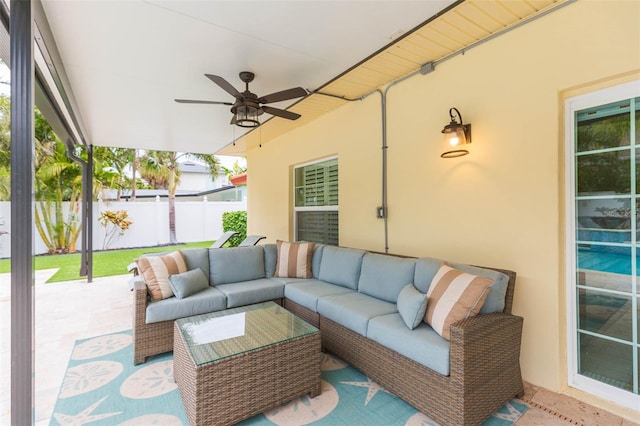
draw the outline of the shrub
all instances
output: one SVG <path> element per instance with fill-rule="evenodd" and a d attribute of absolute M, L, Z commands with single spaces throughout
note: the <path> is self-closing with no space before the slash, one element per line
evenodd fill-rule
<path fill-rule="evenodd" d="M 229 212 L 224 212 L 222 218 L 223 232 L 234 231 L 238 232 L 229 241 L 229 245 L 232 247 L 238 246 L 246 237 L 247 233 L 247 211 L 231 211 Z"/>
<path fill-rule="evenodd" d="M 105 237 L 103 243 L 103 250 L 108 249 L 112 243 L 125 233 L 125 232 L 133 222 L 129 220 L 127 211 L 123 210 L 117 211 L 102 211 L 98 220 L 100 224 L 105 230 Z"/>

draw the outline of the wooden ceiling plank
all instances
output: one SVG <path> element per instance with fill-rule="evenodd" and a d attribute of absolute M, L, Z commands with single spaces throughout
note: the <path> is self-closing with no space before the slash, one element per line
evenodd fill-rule
<path fill-rule="evenodd" d="M 384 57 L 393 62 L 404 67 L 408 67 L 414 69 L 420 66 L 423 63 L 419 60 L 417 61 L 409 58 L 410 55 L 406 55 L 401 51 L 397 49 L 389 49 L 384 53 Z"/>
<path fill-rule="evenodd" d="M 432 26 L 428 26 L 416 33 L 435 44 L 439 45 L 448 50 L 456 50 L 459 45 L 455 40 L 447 36 L 436 30 Z"/>
<path fill-rule="evenodd" d="M 504 27 L 508 26 L 519 19 L 518 16 L 514 15 L 510 10 L 504 7 L 501 1 L 491 1 L 473 0 L 469 0 L 472 5 L 476 6 L 480 10 L 481 10 L 488 16 L 494 19 L 498 22 Z"/>
<path fill-rule="evenodd" d="M 455 12 L 461 16 L 468 20 L 473 22 L 485 29 L 491 34 L 504 28 L 507 24 L 489 13 L 485 10 L 479 7 L 473 2 L 469 2 L 460 6 L 466 6 Z"/>
<path fill-rule="evenodd" d="M 365 85 L 369 85 L 375 83 L 379 78 L 378 73 L 373 73 L 369 70 L 373 66 L 368 62 L 363 64 L 356 70 L 354 70 L 347 75 L 345 75 L 345 82 L 359 83 Z"/>
<path fill-rule="evenodd" d="M 412 42 L 416 44 L 432 51 L 434 56 L 441 57 L 445 55 L 454 51 L 456 49 L 449 47 L 445 46 L 424 35 L 416 33 L 416 37 L 412 39 Z"/>
<path fill-rule="evenodd" d="M 349 76 L 348 80 L 337 82 L 327 87 L 329 93 L 336 94 L 339 96 L 345 96 L 344 93 L 353 90 L 353 86 L 357 86 L 359 90 L 365 90 L 375 84 L 379 80 L 377 79 L 362 75 L 361 73 Z"/>
<path fill-rule="evenodd" d="M 422 42 L 422 37 L 418 37 L 418 38 L 410 40 L 403 40 L 403 43 L 399 44 L 398 47 L 403 50 L 407 51 L 417 56 L 421 57 L 426 60 L 423 63 L 432 58 L 440 57 L 442 54 L 441 52 L 442 48 L 438 46 L 438 49 L 429 48 L 423 44 L 417 44 Z"/>
<path fill-rule="evenodd" d="M 463 32 L 468 34 L 476 40 L 481 39 L 491 34 L 491 29 L 484 26 L 482 22 L 478 22 L 468 18 L 462 14 L 455 11 L 454 12 L 443 17 L 443 21 Z M 495 21 L 492 25 L 495 26 Z"/>
<path fill-rule="evenodd" d="M 524 0 L 511 0 L 507 1 L 501 1 L 502 5 L 512 13 L 517 16 L 520 20 L 532 14 L 537 11 L 531 4 Z"/>
<path fill-rule="evenodd" d="M 468 32 L 465 32 L 459 28 L 451 24 L 447 21 L 443 18 L 432 23 L 431 28 L 441 36 L 447 39 L 451 40 L 458 45 L 465 46 L 477 41 L 477 38 L 472 35 Z"/>
<path fill-rule="evenodd" d="M 414 70 L 420 66 L 418 64 L 410 63 L 402 63 L 395 61 L 393 57 L 387 53 L 385 53 L 376 58 L 372 61 L 366 63 L 367 68 L 374 69 L 382 73 L 386 73 L 391 76 L 403 75 L 408 72 Z"/>
<path fill-rule="evenodd" d="M 538 11 L 545 9 L 550 6 L 557 2 L 558 2 L 558 0 L 527 0 L 527 1 L 531 6 L 533 8 Z M 561 2 L 566 1 L 564 0 L 559 1 Z"/>
<path fill-rule="evenodd" d="M 400 45 L 396 45 L 390 53 L 407 59 L 414 63 L 419 64 L 423 64 L 429 61 L 431 57 L 424 54 L 418 54 L 405 48 L 405 44 Z"/>

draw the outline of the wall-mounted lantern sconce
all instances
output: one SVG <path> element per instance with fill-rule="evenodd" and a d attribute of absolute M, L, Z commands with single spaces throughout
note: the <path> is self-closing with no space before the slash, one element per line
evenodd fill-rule
<path fill-rule="evenodd" d="M 469 154 L 469 151 L 465 149 L 461 149 L 458 147 L 471 143 L 471 124 L 464 124 L 460 112 L 455 108 L 451 108 L 449 111 L 451 122 L 442 129 L 445 144 L 444 151 L 441 155 L 442 158 L 453 158 L 463 156 Z M 454 116 L 454 112 L 458 115 L 459 124 Z"/>

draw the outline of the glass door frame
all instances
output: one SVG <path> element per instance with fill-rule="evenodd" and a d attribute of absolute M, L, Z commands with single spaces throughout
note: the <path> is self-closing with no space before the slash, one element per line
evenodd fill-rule
<path fill-rule="evenodd" d="M 572 97 L 565 100 L 564 105 L 565 143 L 565 221 L 566 299 L 567 307 L 566 311 L 567 341 L 567 382 L 569 386 L 605 399 L 631 409 L 637 410 L 640 405 L 640 395 L 619 388 L 590 378 L 579 373 L 578 311 L 576 286 L 578 268 L 576 252 L 577 246 L 576 229 L 576 133 L 577 125 L 576 112 L 582 110 L 632 98 L 640 97 L 640 80 L 615 86 Z M 633 305 L 637 313 L 638 295 L 637 282 L 640 278 L 632 276 L 635 292 L 632 297 Z M 638 363 L 638 349 L 634 348 L 633 355 L 634 368 L 637 375 Z M 633 257 L 632 265 L 637 261 Z M 631 146 L 636 142 L 631 141 Z"/>

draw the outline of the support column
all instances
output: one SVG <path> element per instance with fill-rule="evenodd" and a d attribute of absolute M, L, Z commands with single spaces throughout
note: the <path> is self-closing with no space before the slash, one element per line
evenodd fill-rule
<path fill-rule="evenodd" d="M 85 212 L 87 220 L 86 229 L 86 240 L 85 238 L 87 254 L 87 282 L 91 284 L 93 277 L 93 225 L 94 221 L 93 214 L 93 151 L 93 145 L 87 145 L 87 171 L 88 177 L 85 183 L 85 193 L 83 197 L 85 205 Z"/>
<path fill-rule="evenodd" d="M 34 237 L 34 199 L 33 192 L 34 166 L 33 162 L 34 148 L 34 48 L 32 4 L 30 0 L 11 0 L 10 11 L 11 115 L 11 324 L 11 425 L 29 425 L 34 423 L 34 268 L 33 259 Z"/>

